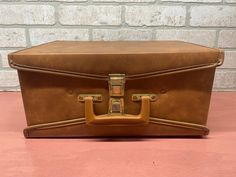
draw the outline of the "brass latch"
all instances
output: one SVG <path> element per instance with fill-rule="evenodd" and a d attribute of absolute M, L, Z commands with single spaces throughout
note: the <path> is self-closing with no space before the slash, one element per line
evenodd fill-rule
<path fill-rule="evenodd" d="M 148 123 L 150 114 L 150 106 L 152 101 L 156 101 L 158 95 L 150 93 L 142 94 L 132 94 L 132 101 L 140 101 L 141 103 L 141 109 L 139 114 L 137 115 L 128 114 L 124 112 L 124 107 L 125 85 L 125 74 L 109 74 L 108 87 L 109 85 L 109 97 L 110 95 L 109 102 L 108 113 L 106 114 L 100 115 L 96 115 L 94 112 L 93 103 L 96 102 L 101 102 L 103 98 L 101 94 L 79 94 L 78 96 L 78 100 L 85 103 L 85 113 L 86 123 L 89 124 L 115 125 L 131 124 L 135 123 L 136 124 L 144 124 Z M 107 101 L 105 98 L 105 102 Z M 107 96 L 104 97 L 107 98 Z"/>
<path fill-rule="evenodd" d="M 110 97 L 109 102 L 109 111 L 107 111 L 111 114 L 115 113 L 122 114 L 124 113 L 124 99 L 120 97 L 122 97 L 124 96 L 125 84 L 125 74 L 109 74 L 109 80 L 108 85 L 109 83 L 109 93 Z"/>
<path fill-rule="evenodd" d="M 93 99 L 93 101 L 97 102 L 101 102 L 102 100 L 102 95 L 100 94 L 79 94 L 78 97 L 78 99 L 80 102 L 84 102 L 86 97 L 92 97 Z"/>
<path fill-rule="evenodd" d="M 109 74 L 109 93 L 111 97 L 119 97 L 124 96 L 125 82 L 125 74 Z"/>
<path fill-rule="evenodd" d="M 152 102 L 157 100 L 157 95 L 155 94 L 133 94 L 132 97 L 132 101 L 141 101 L 143 95 L 144 96 L 148 96 L 150 101 Z"/>
<path fill-rule="evenodd" d="M 113 113 L 117 114 L 116 113 L 120 114 L 124 114 L 124 99 L 122 98 L 110 98 L 109 101 L 109 114 L 115 114 Z"/>

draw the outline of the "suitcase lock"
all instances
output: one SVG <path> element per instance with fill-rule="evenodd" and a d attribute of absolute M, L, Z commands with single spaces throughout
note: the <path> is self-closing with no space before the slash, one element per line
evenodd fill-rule
<path fill-rule="evenodd" d="M 140 101 L 141 103 L 141 107 L 140 112 L 138 115 L 126 114 L 124 112 L 124 103 L 125 81 L 125 74 L 109 74 L 108 87 L 109 85 L 109 103 L 108 114 L 98 115 L 94 114 L 94 112 L 93 103 L 102 101 L 102 95 L 98 94 L 81 94 L 77 97 L 80 101 L 85 102 L 85 113 L 86 123 L 89 124 L 112 125 L 119 125 L 140 124 L 147 124 L 149 120 L 150 112 L 150 102 L 156 100 L 156 95 L 154 94 L 133 94 L 132 96 L 132 100 L 135 101 Z"/>
<path fill-rule="evenodd" d="M 124 96 L 125 84 L 125 74 L 109 74 L 109 82 L 108 80 L 109 88 L 109 93 L 110 97 L 109 102 L 109 109 L 108 113 L 115 113 L 124 114 L 124 99 L 122 97 Z"/>

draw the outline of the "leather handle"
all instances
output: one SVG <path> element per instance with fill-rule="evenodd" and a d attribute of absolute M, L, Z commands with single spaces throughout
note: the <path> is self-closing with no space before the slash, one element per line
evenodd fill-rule
<path fill-rule="evenodd" d="M 149 119 L 150 111 L 150 97 L 148 96 L 142 96 L 141 101 L 141 107 L 140 114 L 136 115 L 126 114 L 108 114 L 100 115 L 98 116 L 94 114 L 93 103 L 93 98 L 91 97 L 86 97 L 85 100 L 85 116 L 87 124 L 98 124 L 105 125 L 124 124 L 143 124 L 148 123 Z"/>

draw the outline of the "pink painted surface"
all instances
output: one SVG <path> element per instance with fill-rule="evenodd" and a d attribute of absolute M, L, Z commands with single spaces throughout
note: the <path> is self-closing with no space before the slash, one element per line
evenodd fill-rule
<path fill-rule="evenodd" d="M 117 140 L 91 139 L 27 139 L 23 138 L 22 129 L 26 126 L 23 107 L 20 93 L 0 93 L 0 177 L 80 177 L 89 177 L 93 176 L 98 177 L 149 177 L 153 176 L 158 177 L 236 177 L 236 93 L 230 92 L 213 93 L 212 102 L 209 117 L 208 126 L 211 130 L 210 135 L 204 139 L 121 139 Z"/>

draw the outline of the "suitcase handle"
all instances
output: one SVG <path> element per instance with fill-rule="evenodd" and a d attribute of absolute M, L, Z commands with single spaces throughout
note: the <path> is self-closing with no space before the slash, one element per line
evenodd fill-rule
<path fill-rule="evenodd" d="M 84 98 L 85 104 L 85 116 L 87 124 L 107 125 L 122 124 L 147 124 L 149 120 L 150 110 L 150 97 L 148 96 L 142 96 L 141 99 L 141 107 L 140 114 L 136 115 L 128 114 L 113 114 L 115 113 L 110 114 L 98 115 L 98 116 L 94 114 L 93 103 L 93 97 L 89 96 Z"/>

